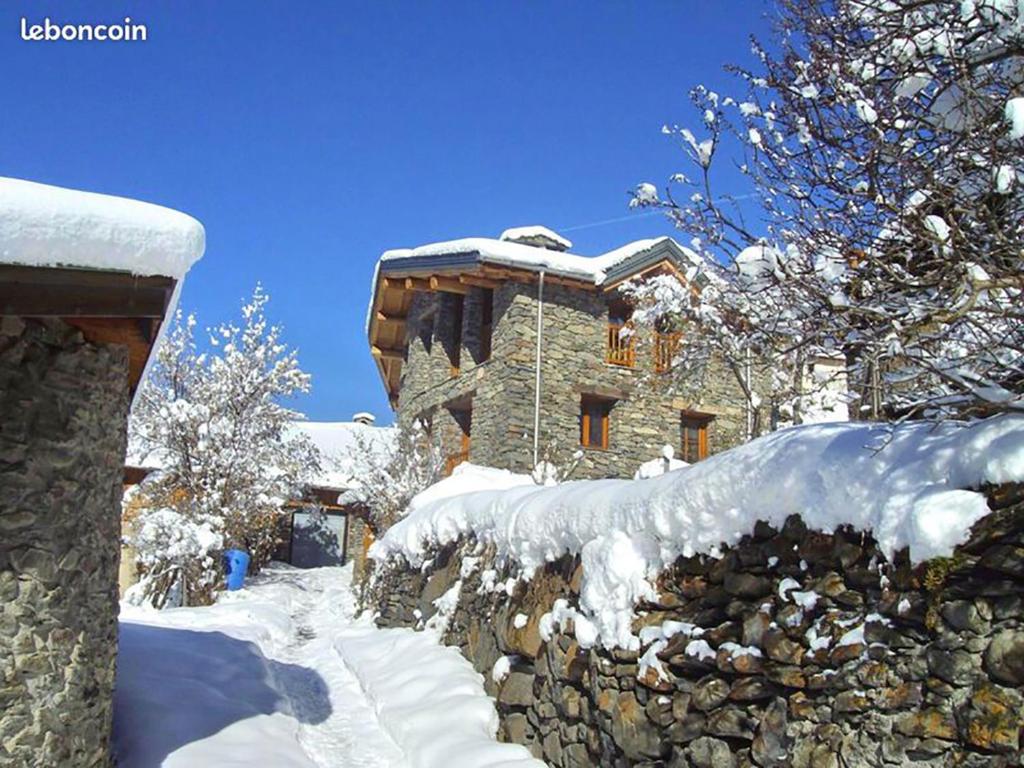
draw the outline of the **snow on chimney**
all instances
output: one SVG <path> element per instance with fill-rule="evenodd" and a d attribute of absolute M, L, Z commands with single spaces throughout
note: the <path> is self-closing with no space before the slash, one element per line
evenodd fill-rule
<path fill-rule="evenodd" d="M 503 241 L 512 242 L 555 251 L 568 251 L 572 246 L 572 242 L 547 227 L 536 225 L 507 229 L 501 234 L 499 239 Z"/>
<path fill-rule="evenodd" d="M 369 426 L 373 425 L 376 419 L 372 413 L 366 412 L 358 412 L 352 416 L 352 420 L 354 423 L 367 425 Z"/>

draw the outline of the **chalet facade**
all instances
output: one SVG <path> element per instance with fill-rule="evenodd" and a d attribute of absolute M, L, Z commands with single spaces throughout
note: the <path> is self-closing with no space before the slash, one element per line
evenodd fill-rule
<path fill-rule="evenodd" d="M 740 387 L 730 374 L 711 365 L 697 398 L 680 397 L 657 385 L 655 379 L 668 371 L 679 336 L 628 331 L 630 310 L 619 289 L 626 281 L 651 274 L 670 273 L 698 289 L 707 278 L 701 259 L 669 238 L 639 241 L 593 259 L 570 254 L 568 241 L 541 226 L 508 231 L 498 240 L 473 238 L 384 253 L 378 266 L 368 321 L 369 343 L 399 422 L 419 421 L 444 452 L 449 469 L 464 461 L 529 473 L 546 456 L 563 465 L 578 448 L 584 454 L 573 477 L 626 477 L 670 444 L 677 458 L 693 462 L 745 440 L 748 416 Z"/>

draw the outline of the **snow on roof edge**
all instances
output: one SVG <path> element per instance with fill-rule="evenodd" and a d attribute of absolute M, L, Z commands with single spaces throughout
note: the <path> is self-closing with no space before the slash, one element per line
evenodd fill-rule
<path fill-rule="evenodd" d="M 695 266 L 701 266 L 699 258 L 691 251 L 668 236 L 633 241 L 593 257 L 541 248 L 521 243 L 486 238 L 474 237 L 425 244 L 414 248 L 388 249 L 380 255 L 374 277 L 374 288 L 381 268 L 386 269 L 396 262 L 451 258 L 451 263 L 443 266 L 458 266 L 481 262 L 545 272 L 573 278 L 593 281 L 595 285 L 601 285 L 608 271 L 664 243 L 671 243 Z"/>
<path fill-rule="evenodd" d="M 0 263 L 40 267 L 80 268 L 125 272 L 141 276 L 159 275 L 182 280 L 192 265 L 201 258 L 205 250 L 205 231 L 200 222 L 184 213 L 138 200 L 60 187 L 19 179 L 0 177 Z"/>

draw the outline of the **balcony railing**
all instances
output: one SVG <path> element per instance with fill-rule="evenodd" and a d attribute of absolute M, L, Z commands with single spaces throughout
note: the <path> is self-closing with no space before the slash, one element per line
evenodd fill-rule
<path fill-rule="evenodd" d="M 631 368 L 635 366 L 635 337 L 629 324 L 619 324 L 609 323 L 607 330 L 606 363 Z"/>
<path fill-rule="evenodd" d="M 678 351 L 682 334 L 677 332 L 669 333 L 655 333 L 654 337 L 653 352 L 655 372 L 661 374 L 670 371 L 675 357 Z"/>

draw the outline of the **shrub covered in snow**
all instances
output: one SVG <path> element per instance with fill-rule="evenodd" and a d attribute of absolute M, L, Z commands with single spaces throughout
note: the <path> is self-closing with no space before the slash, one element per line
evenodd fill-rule
<path fill-rule="evenodd" d="M 371 521 L 377 531 L 386 530 L 404 515 L 413 497 L 442 478 L 444 467 L 444 458 L 437 447 L 424 434 L 422 429 L 415 423 L 403 423 L 397 428 L 394 439 L 382 445 L 369 434 L 359 433 L 348 449 L 347 463 L 360 468 L 357 486 L 343 494 L 343 501 L 359 501 L 369 508 Z"/>
<path fill-rule="evenodd" d="M 215 522 L 194 520 L 170 508 L 143 509 L 135 519 L 130 543 L 136 552 L 138 564 L 145 573 L 144 579 L 130 597 L 136 603 L 151 594 L 153 604 L 158 608 L 179 606 L 191 595 L 207 599 L 215 586 L 213 576 L 216 572 L 216 558 L 223 545 L 223 537 L 215 528 Z"/>

